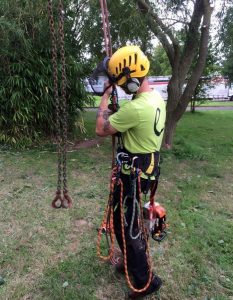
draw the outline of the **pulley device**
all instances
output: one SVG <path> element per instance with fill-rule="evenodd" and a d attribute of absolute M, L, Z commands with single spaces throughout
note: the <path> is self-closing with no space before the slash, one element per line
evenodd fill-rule
<path fill-rule="evenodd" d="M 154 201 L 154 198 L 150 198 L 152 199 L 144 205 L 143 210 L 143 214 L 145 222 L 145 226 L 147 230 L 148 235 L 152 235 L 151 236 L 155 241 L 160 242 L 166 237 L 167 233 L 166 228 L 167 230 L 166 217 L 166 211 L 159 203 Z"/>
<path fill-rule="evenodd" d="M 56 129 L 56 133 L 58 156 L 58 169 L 57 188 L 55 197 L 52 202 L 52 208 L 68 208 L 72 206 L 72 201 L 69 195 L 67 185 L 67 117 L 66 89 L 67 80 L 66 79 L 65 61 L 64 38 L 64 13 L 63 4 L 62 0 L 59 1 L 59 14 L 58 29 L 55 33 L 55 24 L 53 15 L 52 0 L 48 0 L 48 9 L 50 30 L 52 39 L 52 54 L 53 76 L 54 101 L 55 103 Z M 58 56 L 60 57 L 61 71 L 61 92 L 58 91 Z"/>

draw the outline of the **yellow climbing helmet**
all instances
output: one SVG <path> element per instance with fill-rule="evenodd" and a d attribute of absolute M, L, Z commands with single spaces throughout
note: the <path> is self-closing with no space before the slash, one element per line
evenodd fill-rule
<path fill-rule="evenodd" d="M 122 85 L 126 82 L 127 78 L 127 76 L 124 72 L 125 68 L 129 69 L 130 77 L 135 78 L 140 78 L 146 76 L 149 70 L 150 64 L 149 60 L 148 59 L 138 46 L 126 46 L 117 50 L 112 56 L 109 61 L 108 66 L 108 72 L 110 76 L 116 78 L 117 83 L 118 85 Z"/>

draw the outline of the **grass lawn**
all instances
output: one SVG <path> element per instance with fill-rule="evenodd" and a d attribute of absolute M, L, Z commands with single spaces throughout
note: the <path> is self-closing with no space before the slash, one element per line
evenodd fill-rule
<path fill-rule="evenodd" d="M 233 101 L 216 101 L 208 100 L 201 103 L 202 104 L 197 105 L 197 107 L 204 106 L 233 106 Z M 100 103 L 101 97 L 97 96 L 93 96 L 93 102 L 89 105 L 91 106 L 98 107 Z M 120 106 L 121 105 L 125 103 L 130 100 L 123 99 L 120 99 L 119 102 Z"/>
<path fill-rule="evenodd" d="M 211 100 L 203 102 L 200 106 L 233 106 L 233 101 L 209 101 Z"/>
<path fill-rule="evenodd" d="M 42 147 L 20 152 L 13 151 L 0 151 L 0 285 L 0 300 L 10 300 L 74 300 L 85 299 L 116 300 L 124 299 L 127 289 L 124 276 L 115 274 L 112 267 L 97 258 L 96 251 L 97 228 L 100 223 L 108 196 L 108 188 L 111 160 L 111 138 L 107 138 L 97 145 L 87 149 L 81 149 L 68 153 L 68 186 L 74 203 L 72 209 L 52 209 L 51 204 L 56 188 L 56 156 L 51 147 Z M 233 224 L 233 137 L 232 133 L 233 111 L 207 111 L 209 112 L 186 113 L 178 126 L 173 151 L 163 151 L 162 173 L 156 199 L 168 210 L 169 234 L 166 240 L 160 244 L 150 240 L 154 268 L 164 281 L 160 294 L 161 300 L 226 300 L 233 299 L 233 244 L 232 240 Z M 84 113 L 87 130 L 86 135 L 79 135 L 81 139 L 94 137 L 95 112 Z M 153 296 L 146 299 L 157 299 Z"/>
<path fill-rule="evenodd" d="M 87 103 L 87 107 L 97 107 L 95 108 L 99 107 L 100 101 L 101 101 L 101 97 L 99 96 L 93 96 L 92 100 L 94 101 L 91 101 L 90 105 L 88 104 Z M 124 99 L 119 99 L 119 105 L 121 105 L 129 101 L 130 100 Z"/>

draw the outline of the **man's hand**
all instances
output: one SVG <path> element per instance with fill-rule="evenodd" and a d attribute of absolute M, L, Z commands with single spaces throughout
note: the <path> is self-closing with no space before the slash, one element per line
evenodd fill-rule
<path fill-rule="evenodd" d="M 100 103 L 97 115 L 96 124 L 96 134 L 99 136 L 106 136 L 115 134 L 117 131 L 116 129 L 112 127 L 108 119 L 111 112 L 108 108 L 108 100 L 112 92 L 112 86 L 109 86 L 109 82 L 105 82 L 106 90 L 103 96 L 102 95 L 101 103 Z"/>
<path fill-rule="evenodd" d="M 113 88 L 109 81 L 106 81 L 104 84 L 104 92 L 105 90 L 104 95 L 105 95 L 109 97 L 110 97 L 110 96 L 112 93 Z"/>

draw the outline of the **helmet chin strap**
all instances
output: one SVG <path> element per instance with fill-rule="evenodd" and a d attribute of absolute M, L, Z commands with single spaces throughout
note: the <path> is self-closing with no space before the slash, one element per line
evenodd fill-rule
<path fill-rule="evenodd" d="M 120 80 L 125 76 L 128 78 L 132 77 L 129 75 L 137 70 L 133 70 L 131 71 L 128 67 L 124 67 L 122 71 L 117 77 L 109 75 L 110 81 L 111 79 L 113 83 L 117 83 Z"/>

